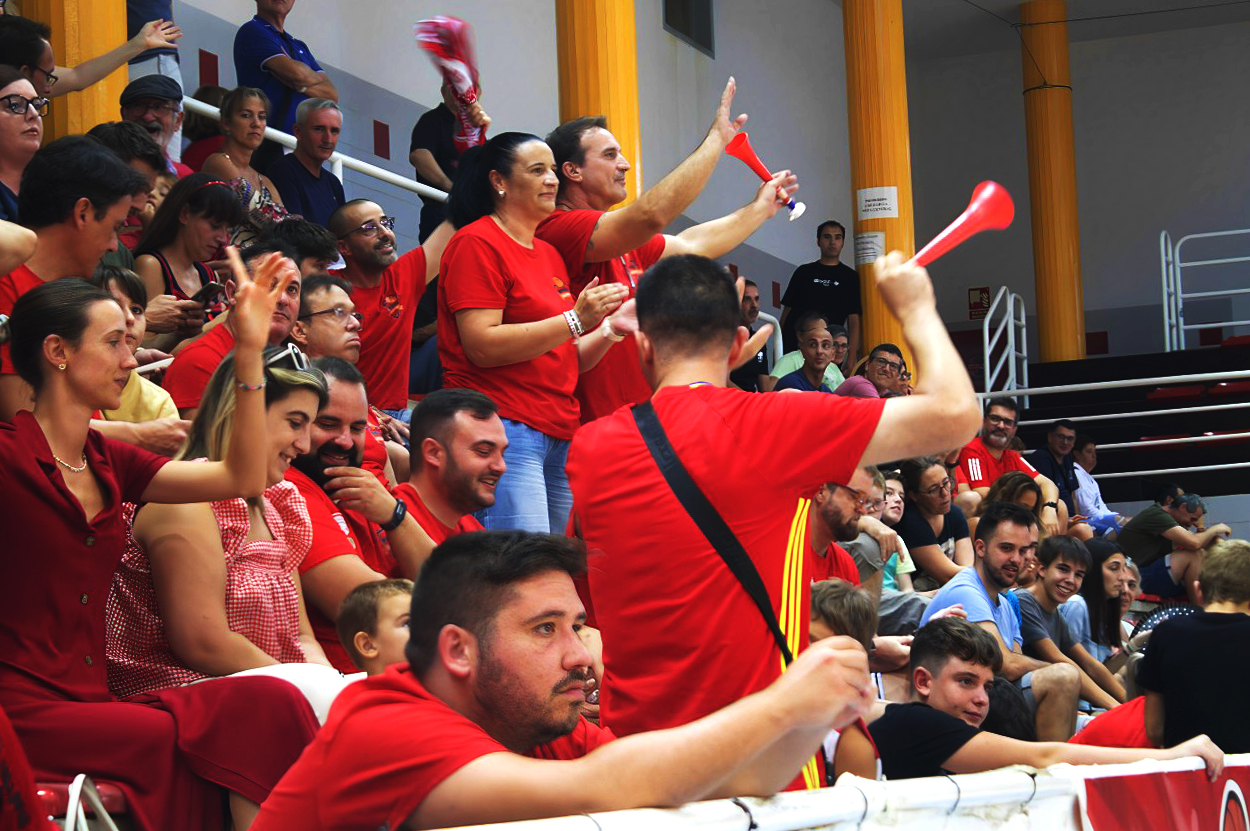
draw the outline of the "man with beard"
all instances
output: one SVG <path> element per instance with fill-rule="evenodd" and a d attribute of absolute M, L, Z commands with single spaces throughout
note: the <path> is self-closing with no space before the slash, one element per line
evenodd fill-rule
<path fill-rule="evenodd" d="M 414 577 L 433 545 L 403 501 L 390 493 L 373 473 L 361 467 L 366 434 L 367 408 L 363 378 L 353 365 L 335 356 L 315 359 L 312 364 L 324 374 L 328 388 L 327 402 L 311 425 L 310 452 L 297 456 L 285 476 L 304 496 L 311 522 L 311 546 L 299 566 L 302 587 L 313 631 L 331 663 L 342 672 L 355 672 L 355 667 L 338 639 L 335 624 L 341 602 L 352 589 L 363 583 L 390 577 Z"/>
<path fill-rule="evenodd" d="M 973 492 L 983 498 L 993 483 L 1006 472 L 1020 471 L 1034 479 L 1042 491 L 1044 506 L 1041 518 L 1048 535 L 1065 533 L 1068 522 L 1067 510 L 1059 501 L 1059 490 L 1052 481 L 1040 473 L 1016 451 L 1009 449 L 1009 445 L 1016 434 L 1018 423 L 1018 408 L 1013 398 L 998 395 L 987 402 L 981 433 L 961 449 L 959 463 Z M 965 509 L 976 506 L 960 503 Z"/>
<path fill-rule="evenodd" d="M 147 131 L 165 155 L 168 169 L 180 178 L 189 174 L 193 171 L 181 162 L 170 160 L 170 145 L 174 137 L 180 130 L 184 115 L 182 109 L 183 90 L 175 79 L 161 75 L 147 75 L 132 82 L 124 89 L 120 99 L 121 116 L 123 120 L 137 123 Z"/>
<path fill-rule="evenodd" d="M 352 298 L 362 318 L 362 340 L 358 366 L 365 379 L 371 404 L 407 422 L 407 387 L 414 315 L 427 282 L 436 275 L 443 250 L 453 231 L 449 224 L 440 225 L 421 245 L 401 257 L 396 254 L 393 217 L 385 216 L 380 206 L 368 200 L 356 199 L 346 203 L 331 215 L 326 227 L 335 235 L 345 267 L 337 273 L 352 285 Z"/>
<path fill-rule="evenodd" d="M 852 476 L 848 487 L 832 481 L 823 484 L 813 497 L 809 521 L 808 550 L 812 560 L 809 568 L 812 582 L 830 579 L 840 579 L 857 586 L 861 584 L 860 576 L 855 562 L 847 551 L 837 543 L 853 541 L 858 535 L 859 521 L 865 514 L 867 504 L 870 499 L 869 491 L 873 484 L 871 473 L 860 467 Z"/>
<path fill-rule="evenodd" d="M 922 628 L 937 613 L 956 604 L 961 604 L 968 620 L 994 636 L 1002 652 L 1001 674 L 1021 687 L 1035 716 L 1038 740 L 1066 742 L 1073 735 L 1080 683 L 1079 674 L 1075 666 L 1067 663 L 1051 664 L 1023 656 L 1021 627 L 1013 609 L 1002 596 L 1014 586 L 1026 554 L 1036 550 L 1038 543 L 1037 520 L 1027 508 L 1011 503 L 994 502 L 989 505 L 977 526 L 974 547 L 975 561 L 973 566 L 963 568 L 940 589 L 921 620 Z"/>

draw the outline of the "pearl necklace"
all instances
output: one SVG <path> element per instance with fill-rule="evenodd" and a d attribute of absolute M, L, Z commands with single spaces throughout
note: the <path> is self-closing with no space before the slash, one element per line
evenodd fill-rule
<path fill-rule="evenodd" d="M 73 473 L 81 473 L 87 468 L 87 459 L 84 452 L 82 459 L 82 465 L 75 467 L 61 459 L 55 453 L 54 452 L 53 455 L 54 460 L 61 466 Z"/>

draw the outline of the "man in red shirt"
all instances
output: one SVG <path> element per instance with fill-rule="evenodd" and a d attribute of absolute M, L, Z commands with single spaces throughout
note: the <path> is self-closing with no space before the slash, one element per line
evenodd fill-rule
<path fill-rule="evenodd" d="M 554 155 L 560 181 L 556 211 L 539 226 L 535 235 L 557 248 L 565 264 L 574 298 L 596 276 L 604 286 L 612 281 L 629 287 L 632 295 L 643 272 L 661 258 L 686 253 L 719 258 L 743 242 L 778 211 L 777 188 L 784 188 L 788 194 L 797 189 L 797 180 L 787 170 L 760 187 L 753 201 L 729 215 L 694 226 L 674 236 L 662 232 L 697 196 L 706 184 L 726 146 L 746 122 L 745 114 L 732 119 L 730 111 L 736 86 L 732 77 L 724 90 L 714 122 L 703 142 L 687 159 L 634 202 L 618 211 L 609 210 L 627 197 L 626 174 L 631 167 L 602 117 L 583 117 L 563 123 L 545 138 Z M 640 372 L 633 338 L 614 345 L 595 368 L 581 374 L 576 391 L 583 423 L 608 414 L 621 406 L 645 401 L 652 392 Z M 763 332 L 751 355 L 759 351 L 769 332 Z"/>
<path fill-rule="evenodd" d="M 865 514 L 868 492 L 872 485 L 871 476 L 862 467 L 854 472 L 847 486 L 834 482 L 827 482 L 821 485 L 812 498 L 809 515 L 808 548 L 812 557 L 810 583 L 833 578 L 841 579 L 857 586 L 862 585 L 858 569 L 851 555 L 837 543 L 855 540 L 859 533 L 858 526 L 860 518 Z"/>
<path fill-rule="evenodd" d="M 1067 532 L 1068 520 L 1066 508 L 1059 501 L 1058 489 L 1050 479 L 1040 473 L 1016 451 L 1008 447 L 1016 434 L 1018 409 L 1014 399 L 1004 396 L 997 396 L 987 400 L 981 432 L 960 451 L 959 463 L 975 501 L 966 496 L 960 504 L 961 509 L 970 502 L 974 509 L 995 481 L 1005 473 L 1017 471 L 1030 476 L 1041 488 L 1044 504 L 1041 520 L 1049 536 Z"/>
<path fill-rule="evenodd" d="M 768 591 L 781 630 L 795 655 L 808 641 L 810 575 L 802 536 L 812 495 L 823 482 L 848 482 L 861 466 L 950 447 L 975 429 L 977 415 L 972 385 L 938 315 L 929 276 L 896 253 L 877 261 L 878 287 L 888 308 L 898 319 L 922 373 L 915 395 L 885 400 L 798 394 L 755 395 L 726 387 L 729 368 L 747 341 L 732 280 L 719 265 L 702 257 L 682 256 L 662 260 L 643 278 L 637 298 L 639 355 L 644 375 L 656 391 L 650 402 L 679 459 L 750 555 Z M 754 604 L 681 505 L 655 464 L 628 409 L 583 426 L 573 439 L 568 462 L 575 517 L 589 549 L 604 552 L 591 565 L 588 583 L 597 626 L 603 632 L 605 673 L 601 699 L 602 723 L 619 735 L 687 723 L 768 685 L 782 672 L 781 651 Z M 819 787 L 819 772 L 806 766 L 800 786 Z M 778 437 L 766 447 L 755 440 L 763 434 Z"/>
<path fill-rule="evenodd" d="M 867 709 L 870 693 L 864 649 L 850 638 L 831 638 L 812 646 L 777 683 L 691 725 L 615 740 L 611 732 L 588 723 L 580 713 L 592 658 L 578 633 L 586 616 L 571 578 L 585 570 L 584 548 L 564 536 L 519 532 L 488 532 L 454 537 L 440 545 L 423 567 L 413 598 L 406 666 L 394 665 L 381 675 L 352 684 L 341 694 L 318 736 L 265 801 L 252 829 L 429 828 L 470 825 L 650 806 L 667 807 L 698 799 L 774 793 L 819 746 L 828 729 L 844 727 Z"/>
<path fill-rule="evenodd" d="M 442 252 L 453 231 L 449 224 L 440 225 L 424 242 L 401 257 L 397 255 L 393 217 L 385 216 L 380 205 L 365 199 L 355 199 L 344 204 L 331 215 L 326 226 L 336 238 L 345 267 L 337 273 L 353 285 L 352 298 L 362 318 L 361 345 L 358 366 L 365 378 L 370 404 L 407 421 L 409 367 L 414 315 L 427 282 L 437 275 Z"/>

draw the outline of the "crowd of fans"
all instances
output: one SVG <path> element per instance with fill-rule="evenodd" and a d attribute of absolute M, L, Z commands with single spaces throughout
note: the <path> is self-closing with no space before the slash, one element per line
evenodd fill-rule
<path fill-rule="evenodd" d="M 148 23 L 120 50 L 71 70 L 56 67 L 44 25 L 0 15 L 0 139 L 0 455 L 4 466 L 0 515 L 11 536 L 0 595 L 0 703 L 40 780 L 86 773 L 122 788 L 135 827 L 303 828 L 461 825 L 831 785 L 841 773 L 891 779 L 1060 762 L 1095 763 L 1200 755 L 1217 775 L 1224 751 L 1250 751 L 1250 734 L 1224 716 L 1212 672 L 1246 674 L 1229 645 L 1250 643 L 1250 546 L 1206 519 L 1203 499 L 1170 486 L 1135 517 L 1111 512 L 1092 477 L 1097 445 L 1062 419 L 1027 457 L 1014 447 L 1021 410 L 1012 398 L 991 397 L 982 408 L 939 316 L 927 273 L 894 253 L 877 262 L 877 290 L 901 324 L 916 380 L 898 344 L 862 344 L 858 275 L 840 260 L 846 228 L 831 220 L 816 228 L 821 258 L 796 270 L 782 300 L 785 355 L 770 356 L 756 286 L 714 263 L 774 216 L 798 182 L 780 171 L 736 211 L 670 236 L 663 229 L 697 197 L 745 116 L 732 117 L 732 78 L 703 143 L 667 176 L 622 210 L 628 164 L 603 118 L 573 118 L 545 137 L 504 131 L 460 155 L 451 144 L 453 95 L 413 130 L 412 161 L 422 180 L 450 188 L 449 202 L 424 205 L 419 247 L 398 252 L 394 219 L 376 201 L 350 198 L 326 166 L 344 125 L 333 80 L 285 26 L 291 1 L 262 0 L 234 44 L 241 87 L 196 92 L 221 104 L 220 127 L 183 121 L 180 77 L 137 73 L 119 100 L 121 120 L 42 144 L 47 95 L 88 85 L 146 49 L 169 55 L 180 33 L 167 19 Z M 1140 592 L 1192 604 L 1192 614 L 1137 634 L 1126 617 Z M 284 157 L 264 141 L 266 124 L 295 132 L 297 149 Z"/>

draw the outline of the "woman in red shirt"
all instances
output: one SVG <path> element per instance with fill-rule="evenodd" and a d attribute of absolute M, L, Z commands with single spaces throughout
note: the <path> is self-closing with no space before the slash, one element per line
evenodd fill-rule
<path fill-rule="evenodd" d="M 558 184 L 552 150 L 535 135 L 505 132 L 464 153 L 448 204 L 448 219 L 459 229 L 449 242 L 441 261 L 438 295 L 438 343 L 446 387 L 473 387 L 496 402 L 510 443 L 504 455 L 509 470 L 498 482 L 495 505 L 485 511 L 482 523 L 488 528 L 563 533 L 572 503 L 564 467 L 569 441 L 579 424 L 579 405 L 573 393 L 578 374 L 594 367 L 612 344 L 638 329 L 632 301 L 623 304 L 629 289 L 619 284 L 599 286 L 592 282 L 573 303 L 563 261 L 554 247 L 534 237 L 537 226 L 554 210 Z"/>
<path fill-rule="evenodd" d="M 0 424 L 0 524 L 6 536 L 5 555 L 0 561 L 0 705 L 9 716 L 39 780 L 66 781 L 81 772 L 119 785 L 127 795 L 129 817 L 139 829 L 221 827 L 221 787 L 228 791 L 234 824 L 246 828 L 258 805 L 315 732 L 316 720 L 302 696 L 289 683 L 269 678 L 223 679 L 117 701 L 108 691 L 105 643 L 105 604 L 125 540 L 123 502 L 194 502 L 260 495 L 265 487 L 267 438 L 262 353 L 275 307 L 295 269 L 275 255 L 260 263 L 255 284 L 239 264 L 234 271 L 239 290 L 232 316 L 238 343 L 235 364 L 237 407 L 226 458 L 218 462 L 176 462 L 106 438 L 88 427 L 93 411 L 116 408 L 135 361 L 126 343 L 123 313 L 111 295 L 81 280 L 47 281 L 18 298 L 7 326 L 14 368 L 35 391 L 34 410 L 18 412 L 11 424 Z"/>

